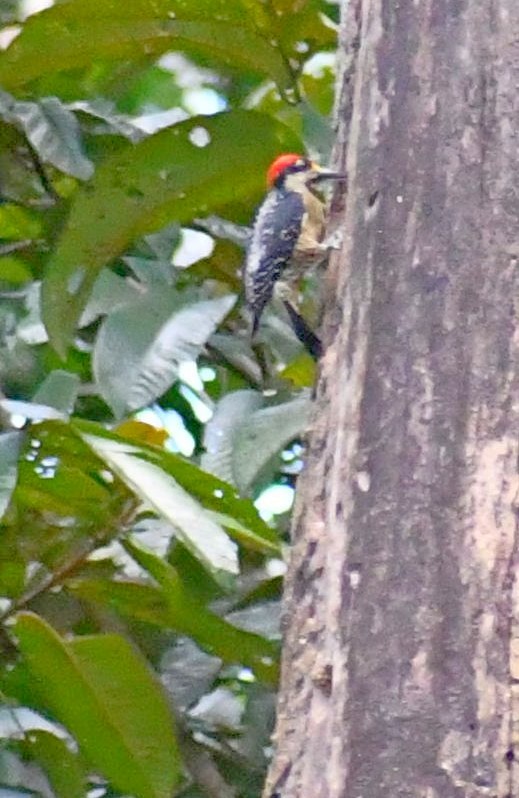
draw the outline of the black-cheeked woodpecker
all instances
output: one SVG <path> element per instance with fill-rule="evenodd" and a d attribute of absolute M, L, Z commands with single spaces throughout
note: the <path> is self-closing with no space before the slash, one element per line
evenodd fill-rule
<path fill-rule="evenodd" d="M 268 193 L 257 211 L 245 262 L 244 277 L 246 301 L 252 316 L 252 334 L 256 332 L 263 311 L 274 292 L 283 300 L 297 335 L 315 355 L 319 354 L 319 342 L 297 311 L 297 301 L 298 283 L 308 269 L 317 265 L 325 260 L 331 248 L 337 245 L 337 237 L 325 241 L 326 223 L 326 207 L 318 192 L 319 184 L 327 180 L 344 180 L 346 175 L 324 169 L 309 159 L 297 154 L 290 153 L 278 156 L 267 171 Z"/>

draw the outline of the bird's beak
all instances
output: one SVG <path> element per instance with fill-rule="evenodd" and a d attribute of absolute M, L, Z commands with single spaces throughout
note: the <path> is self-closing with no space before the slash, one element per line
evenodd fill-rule
<path fill-rule="evenodd" d="M 323 182 L 329 180 L 346 180 L 347 178 L 346 174 L 332 171 L 321 167 L 317 163 L 312 163 L 312 170 L 314 173 L 310 181 L 314 183 L 319 182 Z"/>

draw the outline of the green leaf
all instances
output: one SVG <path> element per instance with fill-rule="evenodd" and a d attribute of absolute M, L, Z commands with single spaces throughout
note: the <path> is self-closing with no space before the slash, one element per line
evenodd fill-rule
<path fill-rule="evenodd" d="M 203 443 L 206 450 L 202 457 L 201 464 L 203 468 L 232 484 L 236 484 L 236 476 L 233 465 L 233 452 L 235 439 L 240 426 L 248 420 L 252 413 L 261 408 L 264 402 L 263 396 L 259 391 L 249 390 L 241 390 L 227 394 L 218 402 L 212 417 L 205 426 Z"/>
<path fill-rule="evenodd" d="M 244 493 L 248 490 L 262 470 L 277 453 L 290 442 L 304 433 L 309 423 L 311 404 L 310 397 L 306 391 L 295 399 L 275 406 L 257 410 L 238 428 L 235 439 L 233 454 L 233 469 L 237 483 Z"/>
<path fill-rule="evenodd" d="M 17 616 L 14 631 L 21 651 L 33 678 L 43 706 L 75 736 L 85 757 L 110 780 L 116 789 L 140 798 L 171 798 L 172 792 L 180 777 L 178 752 L 171 715 L 166 698 L 158 682 L 141 655 L 122 638 L 116 635 L 102 635 L 64 640 L 44 621 L 33 613 L 24 612 Z"/>
<path fill-rule="evenodd" d="M 36 392 L 33 397 L 33 402 L 37 404 L 45 405 L 53 408 L 66 415 L 71 413 L 77 398 L 80 382 L 79 375 L 58 369 L 51 372 L 45 379 Z"/>
<path fill-rule="evenodd" d="M 259 516 L 251 501 L 240 497 L 231 485 L 204 471 L 194 464 L 177 455 L 151 446 L 139 445 L 106 431 L 101 425 L 75 419 L 73 425 L 92 448 L 110 464 L 112 457 L 109 443 L 123 445 L 123 451 L 131 452 L 129 456 L 152 465 L 157 470 L 163 471 L 165 477 L 170 476 L 174 482 L 190 495 L 198 500 L 203 507 L 218 515 L 209 517 L 214 524 L 213 517 L 224 526 L 245 546 L 254 550 L 280 554 L 280 545 L 277 535 Z M 159 496 L 153 502 L 148 495 L 148 489 L 152 495 L 160 494 L 158 487 L 150 484 L 143 495 L 144 485 L 138 485 L 133 488 L 137 494 L 147 498 L 161 515 L 178 527 L 174 509 L 168 506 L 167 496 Z M 198 534 L 196 526 L 184 533 L 193 536 L 193 540 L 181 538 L 197 559 L 204 563 L 206 558 L 200 556 L 199 548 L 204 546 L 204 539 Z M 240 525 L 240 530 L 235 530 L 236 525 Z M 114 446 L 114 451 L 118 452 L 118 447 Z M 150 476 L 156 472 L 151 470 Z"/>
<path fill-rule="evenodd" d="M 68 588 L 81 599 L 102 605 L 132 620 L 151 624 L 162 629 L 168 628 L 191 637 L 204 650 L 230 664 L 240 663 L 252 669 L 261 680 L 273 683 L 277 677 L 278 645 L 259 636 L 238 628 L 211 612 L 182 584 L 173 568 L 167 564 L 163 563 L 169 571 L 168 577 L 162 576 L 162 584 L 160 588 L 149 585 L 120 581 L 111 583 L 101 579 L 76 579 L 69 583 Z M 139 547 L 125 542 L 125 546 L 131 555 L 149 572 L 155 568 L 151 565 L 149 558 L 159 559 Z"/>
<path fill-rule="evenodd" d="M 43 98 L 38 102 L 16 101 L 4 92 L 0 92 L 0 112 L 3 118 L 21 128 L 41 160 L 54 166 L 58 169 L 79 179 L 86 180 L 92 176 L 94 169 L 93 163 L 84 155 L 79 125 L 73 113 L 64 107 L 56 97 Z"/>
<path fill-rule="evenodd" d="M 308 425 L 311 404 L 309 395 L 305 392 L 295 399 L 278 405 L 262 408 L 263 398 L 259 392 L 250 390 L 243 390 L 228 394 L 218 403 L 213 416 L 205 427 L 204 444 L 206 451 L 201 459 L 203 467 L 237 485 L 241 492 L 245 494 L 250 490 L 255 480 L 273 457 L 288 443 L 302 434 Z"/>
<path fill-rule="evenodd" d="M 227 203 L 250 202 L 262 189 L 265 168 L 279 150 L 299 148 L 300 143 L 292 132 L 266 115 L 250 111 L 237 110 L 208 117 L 196 117 L 164 130 L 135 145 L 127 144 L 119 153 L 103 162 L 88 188 L 75 195 L 68 222 L 49 264 L 43 287 L 43 316 L 51 341 L 60 353 L 64 353 L 99 272 L 104 265 L 123 252 L 130 243 L 141 235 L 161 228 L 173 219 L 182 223 L 211 210 L 216 211 Z M 196 146 L 192 140 L 198 129 L 205 131 L 210 140 L 205 147 Z"/>
<path fill-rule="evenodd" d="M 108 316 L 98 334 L 93 356 L 93 372 L 103 398 L 112 408 L 116 416 L 122 416 L 128 411 L 136 410 L 152 402 L 169 388 L 177 376 L 179 366 L 182 362 L 196 360 L 203 346 L 232 307 L 237 297 L 230 295 L 209 299 L 195 299 L 192 295 L 175 291 L 166 287 L 158 287 L 132 302 L 117 309 Z"/>
<path fill-rule="evenodd" d="M 16 746 L 32 761 L 37 762 L 46 774 L 57 798 L 85 798 L 87 791 L 86 775 L 84 767 L 78 756 L 70 750 L 63 740 L 48 732 L 40 730 L 33 730 Z"/>
<path fill-rule="evenodd" d="M 276 658 L 277 646 L 258 635 L 240 630 L 207 610 L 186 590 L 174 568 L 169 564 L 145 548 L 137 544 L 129 538 L 121 542 L 126 550 L 157 582 L 161 586 L 171 612 L 175 614 L 178 622 L 183 616 L 184 626 L 179 630 L 189 635 L 209 651 L 220 656 L 227 661 L 240 661 L 256 669 L 260 666 L 260 672 L 265 676 L 268 672 L 272 677 L 272 658 Z M 191 610 L 191 618 L 182 615 L 186 609 Z"/>
<path fill-rule="evenodd" d="M 177 531 L 179 537 L 198 559 L 220 580 L 222 573 L 235 574 L 239 572 L 237 549 L 223 529 L 188 492 L 183 489 L 174 478 L 157 465 L 141 458 L 142 448 L 122 441 L 112 440 L 98 436 L 83 434 L 83 438 L 91 447 L 126 484 L 135 494 L 145 501 L 160 515 L 172 523 Z"/>
<path fill-rule="evenodd" d="M 19 462 L 19 477 L 15 494 L 17 502 L 40 512 L 47 510 L 68 517 L 72 515 L 79 519 L 95 523 L 98 534 L 114 523 L 119 511 L 116 500 L 122 484 L 114 485 L 112 481 L 107 485 L 100 473 L 104 468 L 104 464 L 92 454 L 91 450 L 78 436 L 76 432 L 70 425 L 60 422 L 42 422 L 32 430 L 36 446 L 30 446 Z"/>
<path fill-rule="evenodd" d="M 139 287 L 133 282 L 120 276 L 109 269 L 103 269 L 95 281 L 90 298 L 79 321 L 79 326 L 84 327 L 88 326 L 101 316 L 106 315 L 121 306 L 136 300 L 139 295 Z"/>
<path fill-rule="evenodd" d="M 189 46 L 208 53 L 233 66 L 244 67 L 270 77 L 284 90 L 292 83 L 291 73 L 277 47 L 271 43 L 268 31 L 259 33 L 254 16 L 248 12 L 247 4 L 234 0 L 126 0 L 123 15 L 118 0 L 69 0 L 30 18 L 24 25 L 21 33 L 0 57 L 0 83 L 7 89 L 17 88 L 44 74 L 88 65 L 101 59 L 118 59 L 139 58 Z"/>
<path fill-rule="evenodd" d="M 17 477 L 17 466 L 20 448 L 23 434 L 19 432 L 5 432 L 0 435 L 0 518 L 3 516 L 9 504 L 12 493 L 16 485 Z"/>

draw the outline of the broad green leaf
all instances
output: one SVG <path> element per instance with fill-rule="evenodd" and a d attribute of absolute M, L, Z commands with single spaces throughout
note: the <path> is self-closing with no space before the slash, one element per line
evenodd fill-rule
<path fill-rule="evenodd" d="M 180 242 L 182 235 L 180 225 L 173 223 L 155 233 L 151 233 L 144 238 L 146 244 L 157 259 L 171 262 L 173 252 Z"/>
<path fill-rule="evenodd" d="M 180 486 L 176 480 L 159 466 L 140 457 L 141 448 L 127 443 L 86 434 L 82 437 L 91 447 L 128 486 L 133 492 L 174 525 L 181 540 L 206 567 L 217 576 L 220 572 L 234 574 L 239 572 L 237 548 L 222 528 L 202 506 L 199 502 Z"/>
<path fill-rule="evenodd" d="M 166 287 L 158 287 L 150 290 L 146 294 L 112 312 L 104 322 L 98 334 L 93 356 L 93 372 L 102 395 L 117 417 L 150 404 L 170 387 L 177 375 L 179 366 L 182 362 L 196 360 L 202 348 L 217 326 L 233 306 L 236 297 L 231 295 L 211 299 L 195 298 L 189 293 L 180 293 Z"/>
<path fill-rule="evenodd" d="M 42 705 L 75 736 L 83 753 L 93 766 L 109 779 L 116 789 L 139 798 L 171 798 L 172 792 L 180 777 L 178 753 L 171 714 L 163 691 L 141 655 L 122 638 L 116 635 L 102 635 L 64 640 L 44 621 L 33 613 L 24 612 L 17 616 L 13 630 L 38 692 Z"/>
<path fill-rule="evenodd" d="M 41 730 L 33 730 L 22 739 L 17 747 L 31 760 L 39 764 L 46 774 L 57 798 L 86 798 L 87 792 L 87 783 L 85 769 L 78 755 L 72 752 L 63 740 L 48 732 Z"/>
<path fill-rule="evenodd" d="M 60 170 L 79 179 L 86 180 L 92 176 L 94 169 L 93 163 L 88 159 L 83 150 L 79 125 L 73 113 L 69 110 L 55 97 L 44 98 L 37 102 L 25 101 L 16 101 L 4 92 L 0 92 L 0 112 L 3 118 L 21 128 L 41 160 L 54 166 Z"/>
<path fill-rule="evenodd" d="M 181 223 L 212 210 L 216 211 L 227 203 L 249 202 L 262 190 L 265 169 L 272 158 L 281 150 L 298 148 L 300 143 L 292 132 L 266 115 L 250 111 L 237 110 L 208 117 L 196 117 L 164 130 L 134 145 L 127 143 L 122 151 L 102 163 L 88 188 L 76 193 L 67 224 L 49 264 L 43 287 L 43 317 L 52 342 L 59 352 L 64 353 L 99 272 L 104 265 L 123 252 L 130 243 L 141 235 L 161 228 L 173 219 Z M 208 138 L 208 145 L 201 147 L 193 143 L 200 132 Z"/>
<path fill-rule="evenodd" d="M 80 468 L 62 462 L 55 468 L 36 463 L 20 463 L 20 478 L 15 497 L 26 505 L 40 512 L 47 510 L 65 516 L 73 515 L 101 526 L 111 520 L 110 515 L 110 494 L 107 489 L 93 479 Z"/>
<path fill-rule="evenodd" d="M 10 502 L 11 496 L 16 484 L 17 476 L 17 467 L 18 459 L 22 438 L 22 433 L 18 432 L 5 432 L 0 435 L 0 518 L 3 516 Z"/>
<path fill-rule="evenodd" d="M 108 269 L 103 269 L 95 281 L 91 295 L 78 323 L 79 328 L 88 326 L 101 316 L 106 315 L 122 305 L 135 301 L 139 294 L 139 289 L 137 285 Z"/>
<path fill-rule="evenodd" d="M 277 678 L 277 667 L 278 645 L 255 634 L 238 628 L 211 612 L 184 587 L 174 569 L 164 563 L 169 572 L 167 580 L 163 574 L 161 587 L 122 581 L 113 582 L 97 579 L 76 579 L 69 584 L 69 589 L 81 599 L 100 604 L 132 620 L 148 623 L 163 629 L 168 628 L 191 637 L 201 648 L 229 664 L 240 663 L 252 669 L 263 680 L 271 682 Z M 154 568 L 145 557 L 160 559 L 140 548 L 132 548 L 131 543 L 127 550 L 147 571 Z"/>
<path fill-rule="evenodd" d="M 218 404 L 212 419 L 206 424 L 204 442 L 206 450 L 202 458 L 202 466 L 239 487 L 240 491 L 246 494 L 269 461 L 287 444 L 305 431 L 309 420 L 310 400 L 306 393 L 291 401 L 263 409 L 264 399 L 258 391 L 244 390 L 227 394 Z"/>
<path fill-rule="evenodd" d="M 105 466 L 91 451 L 68 424 L 61 422 L 43 422 L 33 428 L 35 446 L 29 445 L 19 463 L 19 477 L 16 489 L 16 501 L 41 513 L 46 510 L 68 517 L 74 515 L 78 519 L 95 524 L 98 533 L 115 522 L 113 517 L 119 512 L 116 501 L 117 493 L 124 486 L 105 482 L 101 473 Z"/>
<path fill-rule="evenodd" d="M 262 407 L 264 400 L 262 395 L 259 391 L 249 390 L 240 390 L 225 395 L 218 403 L 212 417 L 205 426 L 203 443 L 206 450 L 202 457 L 201 464 L 203 468 L 230 483 L 236 484 L 236 476 L 233 465 L 233 456 L 234 442 L 239 428 L 255 411 Z"/>
<path fill-rule="evenodd" d="M 164 596 L 172 612 L 179 614 L 179 608 L 190 607 L 194 622 L 197 605 L 199 613 L 199 631 L 191 625 L 191 630 L 185 627 L 183 631 L 191 636 L 212 653 L 217 654 L 227 661 L 240 661 L 256 669 L 260 666 L 260 671 L 265 675 L 271 673 L 278 647 L 264 638 L 250 632 L 237 628 L 205 609 L 201 603 L 196 602 L 191 592 L 186 591 L 176 571 L 171 565 L 129 538 L 121 542 L 127 552 L 153 577 L 162 588 Z M 202 629 L 203 637 L 199 637 Z"/>
<path fill-rule="evenodd" d="M 257 410 L 248 420 L 239 427 L 234 440 L 233 465 L 236 481 L 242 491 L 246 492 L 263 469 L 282 448 L 305 432 L 309 423 L 311 404 L 310 396 L 305 392 L 294 400 L 275 406 Z"/>
<path fill-rule="evenodd" d="M 283 90 L 291 86 L 292 78 L 290 70 L 267 30 L 260 32 L 257 27 L 257 14 L 250 14 L 246 3 L 234 0 L 126 0 L 123 15 L 118 0 L 68 0 L 30 18 L 23 27 L 22 32 L 0 57 L 0 83 L 7 89 L 17 88 L 44 74 L 88 65 L 101 59 L 126 59 L 153 55 L 190 46 L 214 56 L 225 63 L 270 76 Z"/>
<path fill-rule="evenodd" d="M 139 290 L 138 286 L 108 269 L 102 269 L 94 283 L 92 291 L 86 306 L 78 322 L 78 327 L 83 328 L 88 326 L 101 316 L 136 298 Z M 19 323 L 17 332 L 20 339 L 30 345 L 35 345 L 47 342 L 49 338 L 41 317 L 41 283 L 35 280 L 30 286 L 27 292 L 26 299 L 27 314 Z M 4 259 L 0 259 L 0 280 L 2 276 L 2 265 Z"/>
<path fill-rule="evenodd" d="M 145 285 L 151 285 L 156 284 L 164 286 L 171 286 L 175 280 L 175 270 L 170 260 L 154 258 L 134 256 L 124 256 L 123 261 L 133 272 L 139 281 Z"/>
<path fill-rule="evenodd" d="M 216 513 L 220 523 L 230 529 L 231 533 L 240 543 L 249 548 L 265 552 L 280 553 L 280 544 L 276 533 L 259 516 L 251 501 L 240 497 L 231 485 L 204 471 L 194 464 L 175 454 L 151 446 L 137 445 L 105 430 L 101 425 L 75 419 L 73 425 L 99 455 L 100 452 L 89 438 L 104 440 L 105 444 L 111 443 L 129 445 L 134 457 L 153 465 L 164 472 L 208 510 Z M 176 525 L 176 520 L 158 509 L 158 512 Z M 189 549 L 197 556 L 192 543 L 184 541 Z M 235 525 L 240 525 L 240 530 L 234 530 Z M 109 446 L 106 451 L 109 457 Z"/>
<path fill-rule="evenodd" d="M 78 391 L 80 384 L 80 380 L 79 375 L 58 369 L 51 372 L 40 386 L 33 397 L 33 402 L 53 408 L 66 415 L 71 413 L 77 398 Z"/>

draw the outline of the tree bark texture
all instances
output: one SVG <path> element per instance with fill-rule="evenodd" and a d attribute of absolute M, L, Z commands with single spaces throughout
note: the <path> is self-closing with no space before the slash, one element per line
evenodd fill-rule
<path fill-rule="evenodd" d="M 519 3 L 515 0 L 350 0 L 343 9 L 338 86 L 336 166 L 346 167 L 350 182 L 346 197 L 335 201 L 335 216 L 345 235 L 342 251 L 330 263 L 322 361 L 306 467 L 300 481 L 285 605 L 285 648 L 273 763 L 264 796 L 287 798 L 519 798 L 519 539 L 518 535 L 519 379 Z"/>

